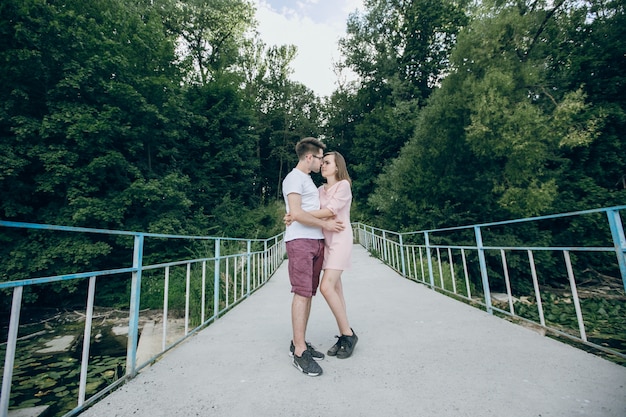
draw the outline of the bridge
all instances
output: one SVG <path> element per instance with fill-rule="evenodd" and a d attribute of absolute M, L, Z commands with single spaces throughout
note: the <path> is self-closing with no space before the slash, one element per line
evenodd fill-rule
<path fill-rule="evenodd" d="M 278 237 L 262 243 L 263 251 L 254 248 L 259 242 L 233 242 L 246 249 L 235 254 L 222 250 L 224 241 L 217 237 L 212 257 L 153 265 L 141 265 L 141 245 L 146 235 L 129 234 L 136 242 L 132 267 L 44 278 L 39 280 L 88 279 L 111 274 L 131 275 L 134 283 L 151 270 L 165 271 L 166 284 L 171 268 L 186 268 L 188 282 L 201 277 L 191 264 L 202 264 L 201 275 L 204 289 L 206 263 L 213 265 L 216 292 L 201 297 L 214 300 L 212 316 L 203 303 L 201 324 L 191 329 L 186 311 L 184 336 L 172 344 L 164 340 L 157 354 L 146 360 L 137 360 L 139 302 L 131 299 L 129 336 L 126 375 L 93 396 L 86 395 L 84 387 L 89 360 L 89 343 L 85 344 L 78 405 L 65 416 L 166 416 L 177 415 L 334 416 L 346 413 L 362 416 L 387 414 L 437 416 L 626 416 L 626 367 L 619 364 L 626 356 L 620 351 L 596 341 L 584 320 L 587 308 L 569 253 L 591 252 L 611 254 L 615 272 L 623 278 L 626 243 L 620 215 L 625 206 L 565 216 L 605 216 L 607 236 L 613 236 L 613 246 L 502 247 L 483 242 L 484 235 L 499 224 L 477 225 L 467 228 L 477 236 L 475 245 L 435 244 L 437 233 L 458 232 L 454 230 L 420 232 L 421 242 L 411 236 L 355 224 L 354 267 L 343 276 L 350 320 L 360 339 L 354 355 L 348 359 L 326 358 L 321 364 L 325 374 L 312 379 L 294 369 L 287 354 L 291 335 L 289 286 L 282 244 Z M 574 320 L 573 330 L 556 324 L 547 312 L 547 291 L 537 278 L 536 254 L 544 250 L 561 254 L 570 286 L 568 300 Z M 528 256 L 529 275 L 536 299 L 537 319 L 524 318 L 518 298 L 513 303 L 508 264 L 516 251 Z M 306 338 L 323 352 L 335 342 L 336 324 L 322 296 L 316 296 Z M 16 315 L 12 314 L 3 379 L 3 406 L 8 406 L 7 383 L 13 352 Z M 487 252 L 502 256 L 502 277 L 484 267 Z M 0 283 L 5 288 L 13 288 L 13 314 L 21 305 L 19 288 L 37 282 Z M 473 284 L 470 257 L 475 256 L 484 287 Z M 617 359 L 612 362 L 580 348 L 584 347 Z M 498 295 L 494 290 L 500 277 L 507 292 Z M 612 289 L 623 307 L 624 287 Z M 91 322 L 86 321 L 85 341 L 90 339 Z M 6 409 L 1 415 L 17 415 Z M 164 320 L 167 324 L 167 295 Z"/>
<path fill-rule="evenodd" d="M 354 248 L 354 267 L 343 276 L 350 320 L 360 338 L 353 357 L 344 360 L 328 357 L 320 363 L 325 373 L 315 378 L 307 377 L 293 367 L 287 353 L 291 336 L 290 311 L 291 297 L 286 262 L 262 289 L 220 320 L 197 334 L 125 385 L 80 415 L 87 417 L 142 416 L 336 416 L 466 416 L 607 416 L 622 417 L 626 415 L 626 368 L 543 335 L 534 330 L 508 322 L 403 278 L 357 244 Z M 335 342 L 336 324 L 323 298 L 320 294 L 314 300 L 307 336 L 310 342 L 324 351 Z"/>

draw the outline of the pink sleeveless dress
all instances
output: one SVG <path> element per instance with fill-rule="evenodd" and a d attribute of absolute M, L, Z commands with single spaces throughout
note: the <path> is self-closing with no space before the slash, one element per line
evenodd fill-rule
<path fill-rule="evenodd" d="M 350 183 L 346 180 L 342 180 L 327 189 L 323 186 L 319 187 L 321 208 L 326 208 L 335 214 L 337 220 L 341 220 L 345 227 L 343 231 L 337 233 L 329 232 L 324 230 L 325 248 L 323 269 L 346 270 L 351 267 L 351 257 L 353 242 L 353 233 L 350 221 L 350 212 L 352 196 Z"/>

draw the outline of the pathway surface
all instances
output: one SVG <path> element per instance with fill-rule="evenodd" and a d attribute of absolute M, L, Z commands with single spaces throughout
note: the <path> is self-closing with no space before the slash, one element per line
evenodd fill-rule
<path fill-rule="evenodd" d="M 360 246 L 354 246 L 353 270 L 345 272 L 343 277 L 350 321 L 360 340 L 350 359 L 327 358 L 320 363 L 325 372 L 320 377 L 308 377 L 293 368 L 288 352 L 291 335 L 290 312 L 291 297 L 286 261 L 266 285 L 216 322 L 168 353 L 158 362 L 84 412 L 80 417 L 266 416 L 271 417 L 334 416 L 515 417 L 626 416 L 626 368 L 495 317 L 403 278 L 369 254 Z M 335 342 L 336 325 L 322 295 L 314 298 L 307 339 L 324 352 Z"/>

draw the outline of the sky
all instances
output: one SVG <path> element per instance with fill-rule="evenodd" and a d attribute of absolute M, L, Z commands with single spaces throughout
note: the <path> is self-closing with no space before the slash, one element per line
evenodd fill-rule
<path fill-rule="evenodd" d="M 259 22 L 258 29 L 262 40 L 268 45 L 279 45 L 292 44 L 298 46 L 298 53 L 292 65 L 294 72 L 291 77 L 294 81 L 301 82 L 320 96 L 329 96 L 337 87 L 337 78 L 332 69 L 333 63 L 339 60 L 338 40 L 345 35 L 346 24 L 349 14 L 358 9 L 363 10 L 363 0 L 254 0 L 257 9 L 256 18 Z"/>

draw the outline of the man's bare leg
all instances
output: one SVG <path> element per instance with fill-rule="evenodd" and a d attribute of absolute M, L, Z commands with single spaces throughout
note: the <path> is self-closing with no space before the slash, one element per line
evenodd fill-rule
<path fill-rule="evenodd" d="M 306 330 L 311 309 L 311 297 L 305 297 L 294 293 L 292 304 L 292 317 L 293 341 L 295 348 L 294 354 L 297 356 L 301 356 L 304 350 L 306 350 Z"/>

